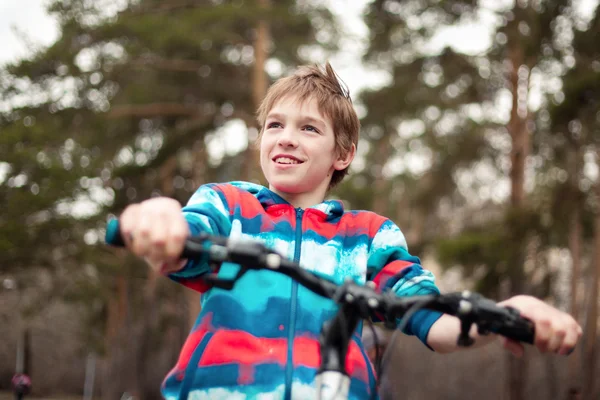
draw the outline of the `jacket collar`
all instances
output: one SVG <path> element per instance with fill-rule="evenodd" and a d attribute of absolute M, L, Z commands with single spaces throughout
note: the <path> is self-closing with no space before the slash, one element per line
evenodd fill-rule
<path fill-rule="evenodd" d="M 247 182 L 233 182 L 231 183 L 253 194 L 261 204 L 265 210 L 270 207 L 285 205 L 294 208 L 293 205 L 274 192 L 261 185 Z M 319 204 L 309 207 L 304 210 L 314 210 L 324 214 L 325 216 L 325 220 L 330 220 L 341 216 L 344 212 L 343 202 L 337 200 L 326 200 Z"/>

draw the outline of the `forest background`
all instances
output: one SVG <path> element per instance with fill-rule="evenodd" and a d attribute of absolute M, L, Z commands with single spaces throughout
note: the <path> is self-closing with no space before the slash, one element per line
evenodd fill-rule
<path fill-rule="evenodd" d="M 442 291 L 473 289 L 499 301 L 515 293 L 529 293 L 573 314 L 585 329 L 582 343 L 570 357 L 544 356 L 529 348 L 523 361 L 508 355 L 498 346 L 451 355 L 435 355 L 411 338 L 402 337 L 390 348 L 388 372 L 396 398 L 595 399 L 600 397 L 598 333 L 600 250 L 600 184 L 598 170 L 600 143 L 600 16 L 596 1 L 560 0 L 380 0 L 349 2 L 330 0 L 51 0 L 44 4 L 56 25 L 57 37 L 45 46 L 17 32 L 28 51 L 0 67 L 0 390 L 7 390 L 16 367 L 26 369 L 33 378 L 35 396 L 83 395 L 88 375 L 87 398 L 116 399 L 129 392 L 137 399 L 158 399 L 161 379 L 171 367 L 199 308 L 198 295 L 150 273 L 141 261 L 103 244 L 105 222 L 128 204 L 158 195 L 170 196 L 184 203 L 201 183 L 242 179 L 263 182 L 253 145 L 259 131 L 253 114 L 268 85 L 300 64 L 330 61 L 350 88 L 363 125 L 357 154 L 350 176 L 331 194 L 354 209 L 369 209 L 390 217 L 404 230 L 411 252 L 421 257 L 425 267 L 435 272 Z"/>

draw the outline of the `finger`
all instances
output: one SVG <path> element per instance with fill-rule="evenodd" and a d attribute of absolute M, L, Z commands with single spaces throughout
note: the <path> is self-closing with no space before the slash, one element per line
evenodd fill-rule
<path fill-rule="evenodd" d="M 542 352 L 547 352 L 549 346 L 552 333 L 552 328 L 549 319 L 545 318 L 540 320 L 536 321 L 535 326 L 535 340 L 534 345 Z"/>
<path fill-rule="evenodd" d="M 567 327 L 566 329 L 565 324 L 562 320 L 558 326 L 552 328 L 547 350 L 549 352 L 558 352 L 562 345 L 567 333 Z"/>
<path fill-rule="evenodd" d="M 569 316 L 570 321 L 567 321 L 569 325 L 566 331 L 566 334 L 563 341 L 561 346 L 558 351 L 559 354 L 564 355 L 569 355 L 573 350 L 577 344 L 578 339 L 581 335 L 581 329 L 580 327 L 573 318 Z"/>
<path fill-rule="evenodd" d="M 141 257 L 148 257 L 153 258 L 151 252 L 152 247 L 151 244 L 151 235 L 154 228 L 153 223 L 156 219 L 154 213 L 146 207 L 143 203 L 140 207 L 136 228 L 133 232 L 134 239 L 133 242 L 133 250 L 135 254 Z"/>
<path fill-rule="evenodd" d="M 169 221 L 164 212 L 152 213 L 152 216 L 150 225 L 149 240 L 150 247 L 148 253 L 150 258 L 162 262 L 166 261 L 165 250 L 169 232 Z"/>
<path fill-rule="evenodd" d="M 172 219 L 170 227 L 169 225 L 168 239 L 165 248 L 165 256 L 170 260 L 174 261 L 178 260 L 181 256 L 186 239 L 189 235 L 189 227 L 187 221 L 179 212 L 177 217 Z"/>
<path fill-rule="evenodd" d="M 508 350 L 514 355 L 517 357 L 522 357 L 524 353 L 524 347 L 521 343 L 511 340 L 507 338 L 503 338 L 503 344 L 504 348 Z"/>
<path fill-rule="evenodd" d="M 132 241 L 133 235 L 132 233 L 135 228 L 136 221 L 138 220 L 140 208 L 139 204 L 134 204 L 127 207 L 119 217 L 119 227 L 120 233 L 126 246 L 131 249 L 132 245 Z"/>

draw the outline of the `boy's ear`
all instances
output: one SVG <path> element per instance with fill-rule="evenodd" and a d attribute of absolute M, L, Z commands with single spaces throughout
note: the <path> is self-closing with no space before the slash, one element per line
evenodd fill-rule
<path fill-rule="evenodd" d="M 334 163 L 334 166 L 335 170 L 343 170 L 348 167 L 353 160 L 354 157 L 356 152 L 356 147 L 354 143 L 353 142 L 351 149 L 344 155 L 340 155 Z"/>

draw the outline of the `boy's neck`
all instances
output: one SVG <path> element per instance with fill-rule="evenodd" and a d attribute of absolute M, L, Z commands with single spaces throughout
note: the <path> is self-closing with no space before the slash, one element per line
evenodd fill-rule
<path fill-rule="evenodd" d="M 292 193 L 280 191 L 273 187 L 274 186 L 269 186 L 269 189 L 284 199 L 296 208 L 306 209 L 310 207 L 315 206 L 321 203 L 325 200 L 326 190 L 320 190 L 316 192 L 304 193 Z"/>

